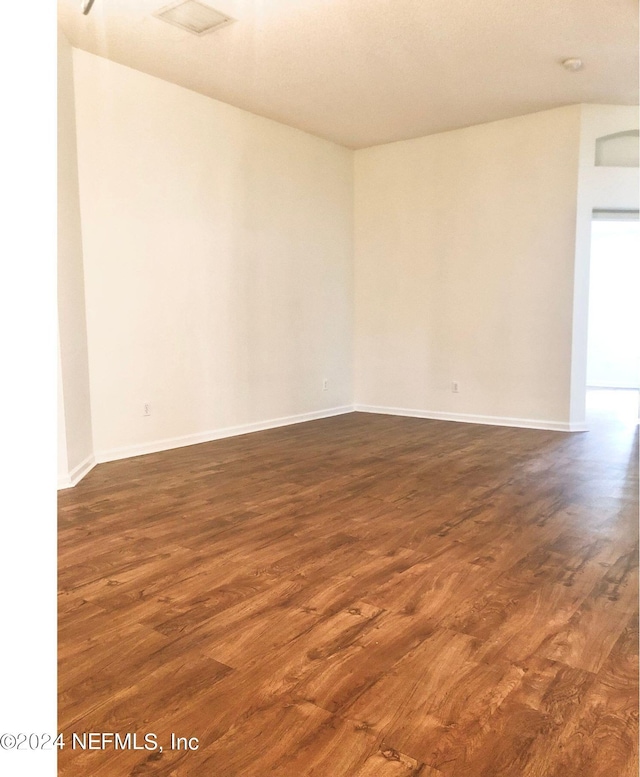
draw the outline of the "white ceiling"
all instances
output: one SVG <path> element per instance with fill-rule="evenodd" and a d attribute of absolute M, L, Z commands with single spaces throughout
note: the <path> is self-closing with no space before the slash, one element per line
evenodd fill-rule
<path fill-rule="evenodd" d="M 151 16 L 153 12 L 169 4 L 169 0 L 96 0 L 89 16 L 81 15 L 81 0 L 58 0 L 60 23 L 72 45 L 231 104 L 356 149 L 575 103 L 638 104 L 638 12 L 636 0 L 202 0 L 239 20 L 200 38 Z M 583 71 L 569 73 L 558 64 L 572 55 L 584 59 Z"/>

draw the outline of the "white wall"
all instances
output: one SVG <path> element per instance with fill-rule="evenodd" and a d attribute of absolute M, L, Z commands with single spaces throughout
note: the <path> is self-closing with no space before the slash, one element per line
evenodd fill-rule
<path fill-rule="evenodd" d="M 640 289 L 640 221 L 601 221 L 593 221 L 590 264 L 590 276 L 587 386 L 626 388 L 640 388 L 640 305 L 638 301 L 638 293 Z"/>
<path fill-rule="evenodd" d="M 393 408 L 433 417 L 472 417 L 569 429 L 573 271 L 580 120 L 580 106 L 573 106 L 356 152 L 355 214 L 356 298 L 356 404 L 369 408 Z M 459 381 L 459 394 L 452 393 L 451 381 Z"/>
<path fill-rule="evenodd" d="M 73 52 L 83 249 L 73 177 L 74 153 L 68 43 L 61 45 L 62 164 L 61 315 L 62 411 L 70 470 L 90 452 L 87 430 L 100 460 L 197 441 L 277 422 L 330 413 L 351 406 L 429 416 L 567 429 L 583 427 L 588 276 L 588 235 L 592 207 L 637 207 L 637 169 L 595 167 L 595 137 L 637 127 L 637 109 L 606 106 L 573 106 L 354 152 L 81 51 Z M 83 372 L 84 288 L 86 292 L 89 369 Z M 151 416 L 143 417 L 143 403 L 151 403 Z"/>
<path fill-rule="evenodd" d="M 571 419 L 574 424 L 584 424 L 587 376 L 589 269 L 592 213 L 594 209 L 609 210 L 637 210 L 639 206 L 639 181 L 638 168 L 626 167 L 600 167 L 595 165 L 596 142 L 599 137 L 630 130 L 637 130 L 639 126 L 638 106 L 581 105 L 579 178 L 578 183 L 575 262 L 571 393 Z"/>
<path fill-rule="evenodd" d="M 58 424 L 64 423 L 64 434 L 59 434 L 67 451 L 59 453 L 58 471 L 60 486 L 69 485 L 92 464 L 92 438 L 87 345 L 82 239 L 79 203 L 72 49 L 62 32 L 58 30 L 58 273 L 59 385 Z"/>
<path fill-rule="evenodd" d="M 90 377 L 95 451 L 100 459 L 207 438 L 220 430 L 341 407 L 352 402 L 353 231 L 352 210 L 353 172 L 351 151 L 87 53 L 74 50 L 81 204 L 87 301 Z M 143 404 L 151 403 L 151 416 L 143 417 Z M 324 377 L 330 382 L 327 392 L 321 389 Z"/>
<path fill-rule="evenodd" d="M 62 371 L 59 336 L 58 335 L 57 364 L 57 472 L 58 488 L 64 488 L 71 485 L 70 480 L 67 453 L 67 444 L 66 427 L 64 403 L 64 393 Z"/>

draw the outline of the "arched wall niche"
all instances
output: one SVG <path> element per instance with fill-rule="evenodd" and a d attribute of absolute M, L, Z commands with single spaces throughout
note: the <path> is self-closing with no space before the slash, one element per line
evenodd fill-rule
<path fill-rule="evenodd" d="M 609 167 L 638 167 L 640 152 L 640 132 L 636 130 L 628 130 L 603 136 L 596 139 L 595 150 L 595 165 Z"/>

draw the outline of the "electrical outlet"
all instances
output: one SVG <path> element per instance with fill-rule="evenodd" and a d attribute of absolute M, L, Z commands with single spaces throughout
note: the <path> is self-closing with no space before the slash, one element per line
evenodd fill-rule
<path fill-rule="evenodd" d="M 150 416 L 151 414 L 151 404 L 149 403 L 144 403 L 143 408 L 143 415 L 146 416 Z"/>
<path fill-rule="evenodd" d="M 452 381 L 451 387 L 452 393 L 459 393 L 459 385 L 458 381 Z"/>
<path fill-rule="evenodd" d="M 329 386 L 329 382 L 327 378 L 324 378 L 322 384 L 322 390 L 324 391 L 328 391 Z"/>

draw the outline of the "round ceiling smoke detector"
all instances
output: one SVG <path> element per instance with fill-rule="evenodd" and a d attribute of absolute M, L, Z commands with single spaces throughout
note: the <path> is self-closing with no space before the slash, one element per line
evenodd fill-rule
<path fill-rule="evenodd" d="M 568 71 L 575 72 L 583 68 L 583 61 L 579 58 L 568 58 L 562 62 L 563 67 Z"/>

